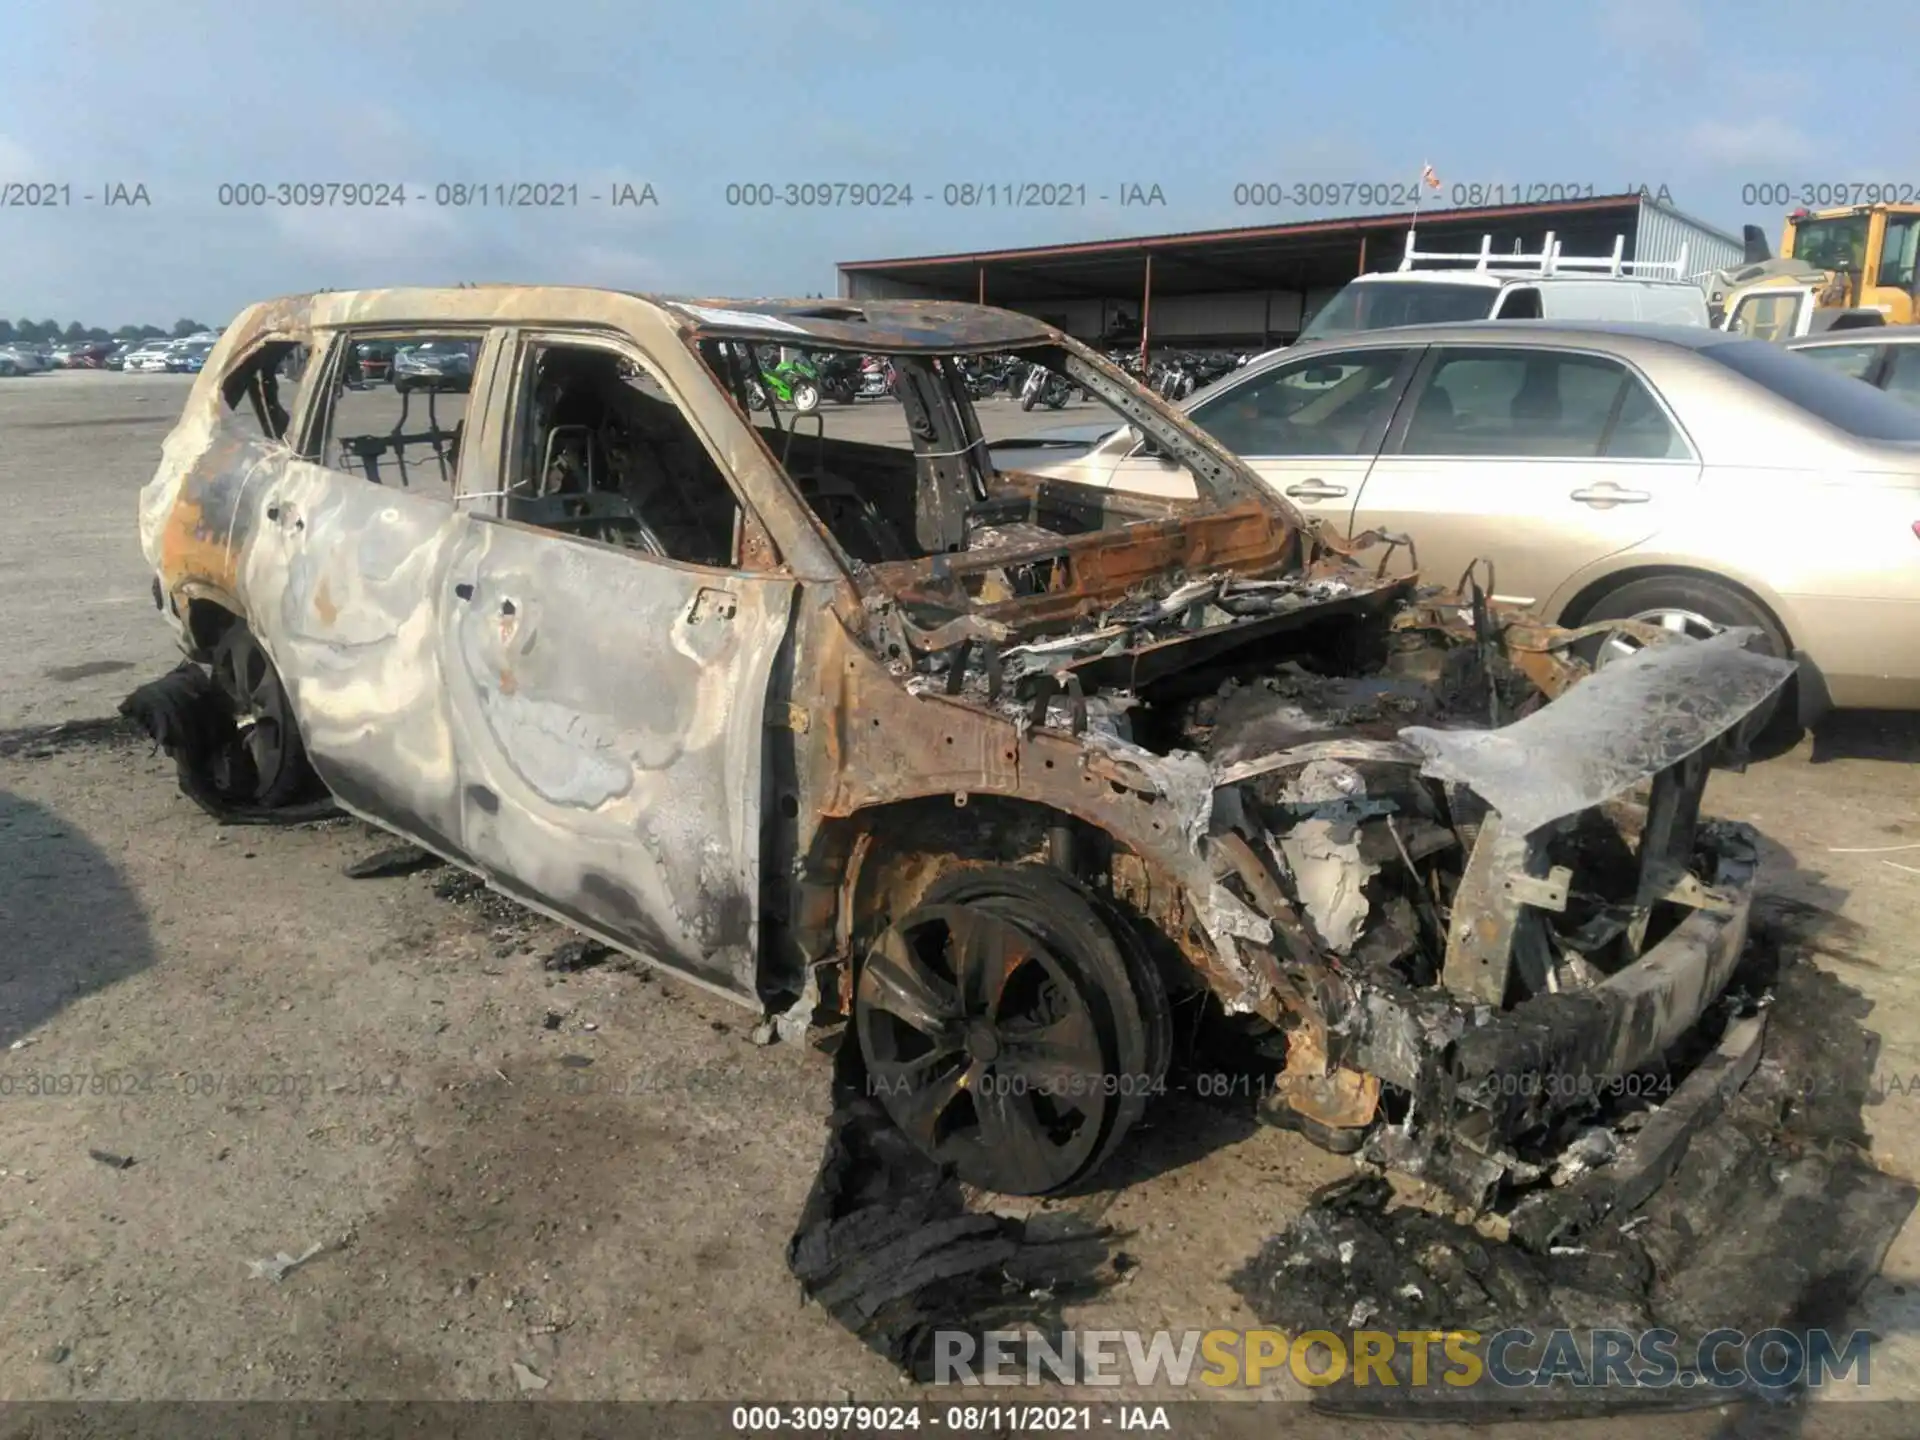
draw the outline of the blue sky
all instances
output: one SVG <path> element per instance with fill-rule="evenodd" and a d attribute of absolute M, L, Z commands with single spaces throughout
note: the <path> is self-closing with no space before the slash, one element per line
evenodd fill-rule
<path fill-rule="evenodd" d="M 247 300 L 308 289 L 475 280 L 566 282 L 713 294 L 832 293 L 836 260 L 1099 238 L 1343 213 L 1235 207 L 1238 181 L 1410 181 L 1429 160 L 1444 181 L 1667 185 L 1680 208 L 1733 231 L 1756 220 L 1777 238 L 1781 208 L 1742 205 L 1743 183 L 1920 180 L 1911 101 L 1920 7 L 1870 0 L 1829 11 L 1767 0 L 1372 0 L 1215 0 L 920 4 L 819 0 L 594 3 L 590 0 L 328 0 L 328 4 L 6 0 L 0 7 L 0 181 L 69 183 L 71 208 L 0 208 L 0 314 L 101 324 L 225 319 Z M 1165 208 L 946 208 L 941 187 L 969 181 L 1161 186 Z M 233 181 L 399 181 L 428 200 L 386 210 L 221 208 L 218 186 Z M 727 182 L 907 182 L 922 199 L 890 210 L 728 208 Z M 580 207 L 486 213 L 432 205 L 436 182 L 577 183 Z M 652 184 L 658 205 L 618 211 L 583 198 L 617 183 Z M 106 210 L 79 198 L 114 182 L 146 185 L 150 207 Z"/>

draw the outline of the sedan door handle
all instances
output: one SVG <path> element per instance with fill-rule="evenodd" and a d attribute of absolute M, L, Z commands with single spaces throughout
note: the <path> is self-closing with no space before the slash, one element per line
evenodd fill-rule
<path fill-rule="evenodd" d="M 1348 494 L 1348 488 L 1344 486 L 1332 485 L 1316 479 L 1286 488 L 1285 493 L 1288 497 L 1313 500 L 1320 500 L 1337 498 Z"/>
<path fill-rule="evenodd" d="M 1592 506 L 1645 503 L 1653 499 L 1649 492 L 1619 488 L 1608 482 L 1594 487 L 1584 487 L 1570 491 L 1570 498 L 1578 502 Z"/>

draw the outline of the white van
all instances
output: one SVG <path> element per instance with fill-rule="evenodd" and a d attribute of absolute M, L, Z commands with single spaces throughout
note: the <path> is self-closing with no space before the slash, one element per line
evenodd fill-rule
<path fill-rule="evenodd" d="M 1624 237 L 1617 238 L 1611 257 L 1567 257 L 1550 233 L 1538 255 L 1493 256 L 1489 235 L 1478 253 L 1417 252 L 1410 232 L 1405 255 L 1397 271 L 1365 275 L 1348 283 L 1303 328 L 1300 341 L 1413 324 L 1450 323 L 1491 319 L 1543 319 L 1551 321 L 1622 321 L 1711 327 L 1706 291 L 1699 283 L 1683 278 L 1685 249 L 1674 262 L 1624 262 Z"/>

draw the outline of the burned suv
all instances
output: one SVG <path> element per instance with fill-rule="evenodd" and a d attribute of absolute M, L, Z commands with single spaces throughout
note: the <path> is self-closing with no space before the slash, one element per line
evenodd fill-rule
<path fill-rule="evenodd" d="M 1338 542 L 1301 518 L 1230 453 L 1094 352 L 1030 317 L 957 303 L 684 302 L 574 288 L 481 287 L 314 295 L 255 305 L 225 331 L 141 500 L 141 531 L 157 597 L 192 661 L 133 707 L 179 759 L 185 788 L 215 813 L 269 814 L 319 793 L 579 929 L 752 1007 L 783 1035 L 845 1020 L 885 1111 L 928 1153 L 989 1190 L 1035 1195 L 1075 1184 L 1113 1153 L 1167 1074 L 1181 1005 L 1233 1018 L 1274 1056 L 1276 1116 L 1340 1151 L 1364 1144 L 1476 1201 L 1539 1152 L 1602 1084 L 1660 1061 L 1723 990 L 1742 945 L 1755 855 L 1743 831 L 1698 817 L 1711 749 L 1792 671 L 1741 646 L 1741 635 L 1653 645 L 1589 678 L 1566 633 L 1499 614 L 1471 578 L 1444 594 L 1398 571 L 1394 536 Z M 963 360 L 1003 353 L 1050 368 L 1198 479 L 1199 498 L 1172 502 L 996 470 L 982 428 L 1021 421 L 1006 402 L 970 399 Z M 796 416 L 750 409 L 751 389 L 782 348 L 886 355 L 897 377 L 894 401 Z M 454 394 L 350 387 L 356 345 L 472 345 L 472 383 Z"/>

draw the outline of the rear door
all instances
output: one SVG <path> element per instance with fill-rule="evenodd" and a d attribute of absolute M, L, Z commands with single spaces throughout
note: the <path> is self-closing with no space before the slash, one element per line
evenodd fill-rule
<path fill-rule="evenodd" d="M 1888 347 L 1878 343 L 1820 344 L 1794 348 L 1795 354 L 1850 378 L 1883 388 L 1883 373 Z"/>
<path fill-rule="evenodd" d="M 1327 522 L 1344 535 L 1349 530 L 1353 507 L 1400 397 L 1412 375 L 1421 347 L 1382 345 L 1327 350 L 1291 358 L 1222 385 L 1187 411 L 1189 418 L 1246 461 L 1253 470 L 1306 515 Z M 1152 494 L 1189 496 L 1196 493 L 1192 478 L 1183 468 L 1153 454 L 1137 450 L 1117 463 L 1110 483 L 1116 488 Z"/>
<path fill-rule="evenodd" d="M 456 775 L 435 636 L 438 599 L 458 519 L 454 501 L 461 472 L 470 382 L 433 395 L 397 395 L 390 386 L 365 387 L 347 362 L 355 345 L 380 332 L 339 331 L 311 383 L 318 386 L 298 455 L 248 482 L 247 504 L 258 508 L 244 577 L 249 620 L 284 682 L 315 769 L 340 803 L 449 857 L 461 856 Z M 487 330 L 454 326 L 425 333 L 480 344 Z"/>
<path fill-rule="evenodd" d="M 1698 483 L 1701 466 L 1682 430 L 1644 377 L 1610 356 L 1545 347 L 1450 345 L 1429 350 L 1380 456 L 1369 471 L 1353 520 L 1356 529 L 1379 528 L 1411 535 L 1426 579 L 1451 586 L 1478 557 L 1493 562 L 1495 595 L 1529 605 L 1550 596 L 1574 570 L 1646 540 L 1662 526 L 1671 507 Z"/>
<path fill-rule="evenodd" d="M 462 516 L 442 574 L 438 660 L 449 698 L 465 851 L 504 891 L 738 998 L 754 1001 L 759 921 L 763 761 L 775 668 L 783 655 L 797 583 L 783 572 L 741 568 L 746 512 L 707 441 L 635 347 L 606 335 L 560 330 L 518 336 L 489 430 L 502 436 L 499 481 Z"/>

